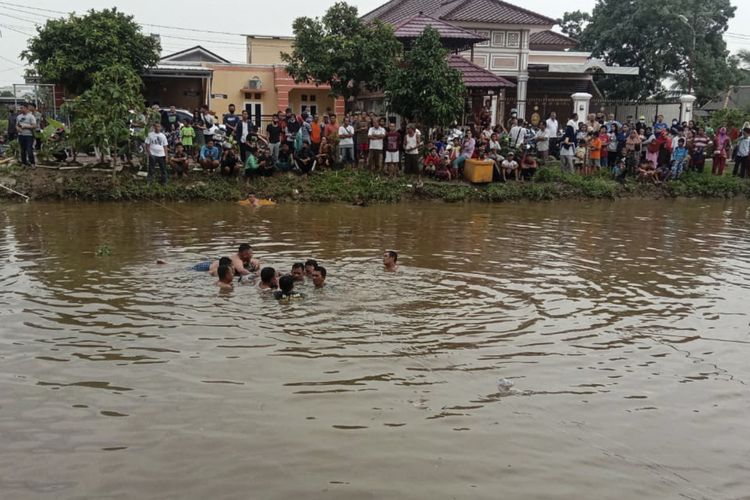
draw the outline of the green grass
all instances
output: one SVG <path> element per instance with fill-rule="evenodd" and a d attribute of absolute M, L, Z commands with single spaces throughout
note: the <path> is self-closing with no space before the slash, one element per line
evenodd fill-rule
<path fill-rule="evenodd" d="M 128 173 L 115 175 L 86 170 L 60 171 L 38 169 L 34 171 L 9 166 L 0 170 L 0 176 L 16 180 L 16 189 L 37 199 L 69 199 L 99 201 L 155 200 L 178 201 L 202 200 L 209 201 L 237 201 L 252 193 L 281 202 L 339 202 L 357 204 L 388 203 L 415 200 L 434 200 L 452 203 L 465 202 L 510 202 L 523 200 L 540 201 L 559 199 L 614 199 L 626 197 L 660 198 L 681 197 L 728 198 L 738 196 L 750 196 L 750 182 L 729 176 L 715 177 L 709 174 L 686 173 L 682 179 L 661 186 L 639 183 L 632 179 L 622 184 L 616 182 L 605 172 L 590 176 L 566 173 L 553 165 L 538 170 L 533 182 L 515 182 L 474 185 L 463 182 L 446 182 L 408 177 L 389 178 L 364 171 L 347 170 L 318 172 L 308 178 L 283 173 L 270 178 L 254 179 L 247 187 L 243 179 L 226 179 L 218 176 L 196 173 L 187 180 L 171 180 L 165 187 L 158 184 L 149 185 L 144 178 Z"/>

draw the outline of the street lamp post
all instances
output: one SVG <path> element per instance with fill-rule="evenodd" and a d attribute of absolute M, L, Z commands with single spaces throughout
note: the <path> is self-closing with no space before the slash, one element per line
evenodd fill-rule
<path fill-rule="evenodd" d="M 691 94 L 693 93 L 694 78 L 695 62 L 695 53 L 696 49 L 697 37 L 696 31 L 694 26 L 692 25 L 687 17 L 683 15 L 676 16 L 691 30 L 692 36 L 692 43 L 690 57 L 688 76 L 688 93 Z"/>

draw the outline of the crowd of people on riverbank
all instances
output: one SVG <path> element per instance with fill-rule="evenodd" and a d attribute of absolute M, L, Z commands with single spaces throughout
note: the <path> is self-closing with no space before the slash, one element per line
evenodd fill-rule
<path fill-rule="evenodd" d="M 564 171 L 588 176 L 605 170 L 620 182 L 629 176 L 644 181 L 658 183 L 680 178 L 686 171 L 702 172 L 710 159 L 712 175 L 723 176 L 729 162 L 733 162 L 732 175 L 743 178 L 750 177 L 750 122 L 739 128 L 722 127 L 715 131 L 692 121 L 666 123 L 660 114 L 653 119 L 628 117 L 621 123 L 613 115 L 591 114 L 582 119 L 573 114 L 564 127 L 552 111 L 545 120 L 537 115 L 529 121 L 513 115 L 507 124 L 492 125 L 488 111 L 467 126 L 422 130 L 404 121 L 397 127 L 395 119 L 364 112 L 347 113 L 341 118 L 330 112 L 320 116 L 307 113 L 295 114 L 289 108 L 273 116 L 261 131 L 245 110 L 237 115 L 234 104 L 220 117 L 206 106 L 194 110 L 191 118 L 180 115 L 174 107 L 162 110 L 156 105 L 145 115 L 134 116 L 130 127 L 145 134 L 144 148 L 148 163 L 148 178 L 153 181 L 158 169 L 161 183 L 166 183 L 171 176 L 182 179 L 195 170 L 244 179 L 249 183 L 254 178 L 292 172 L 306 176 L 323 169 L 356 168 L 391 176 L 403 174 L 430 177 L 448 181 L 462 178 L 467 159 L 486 161 L 493 164 L 493 181 L 528 181 L 553 157 L 558 158 Z M 34 165 L 34 145 L 42 122 L 41 113 L 24 103 L 9 124 L 7 136 L 19 139 L 22 165 Z"/>
<path fill-rule="evenodd" d="M 213 283 L 217 287 L 224 290 L 234 289 L 236 277 L 238 286 L 253 286 L 263 293 L 272 293 L 277 300 L 286 301 L 294 301 L 303 299 L 304 295 L 297 290 L 309 280 L 317 291 L 326 287 L 327 270 L 314 259 L 309 259 L 304 262 L 297 262 L 293 264 L 289 273 L 283 275 L 274 267 L 262 266 L 259 260 L 255 258 L 251 245 L 244 243 L 239 246 L 237 252 L 229 256 L 225 256 L 215 260 L 209 260 L 201 262 L 192 267 L 192 271 L 205 272 L 218 279 Z M 385 272 L 396 272 L 398 268 L 398 253 L 391 250 L 383 252 L 383 268 Z M 166 264 L 166 261 L 158 260 L 156 264 Z"/>

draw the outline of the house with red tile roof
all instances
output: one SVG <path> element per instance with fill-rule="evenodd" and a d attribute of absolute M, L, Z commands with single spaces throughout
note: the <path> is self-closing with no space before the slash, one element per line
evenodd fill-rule
<path fill-rule="evenodd" d="M 365 15 L 363 19 L 370 21 L 378 19 L 391 24 L 396 28 L 421 14 L 451 25 L 453 30 L 465 30 L 479 35 L 482 40 L 456 51 L 476 66 L 515 84 L 514 93 L 509 92 L 501 99 L 493 98 L 496 116 L 503 121 L 513 109 L 522 117 L 547 113 L 555 109 L 547 109 L 546 103 L 563 102 L 566 115 L 570 112 L 570 95 L 577 92 L 585 92 L 597 96 L 601 95 L 593 80 L 593 73 L 600 72 L 609 74 L 638 75 L 638 68 L 613 67 L 591 57 L 591 53 L 575 50 L 576 41 L 553 30 L 556 20 L 502 0 L 391 0 Z M 537 103 L 545 103 L 542 110 Z M 446 47 L 453 48 L 443 40 Z"/>

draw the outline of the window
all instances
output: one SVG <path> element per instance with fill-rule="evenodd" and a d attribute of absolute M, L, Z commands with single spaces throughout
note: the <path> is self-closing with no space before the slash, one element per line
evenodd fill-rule
<path fill-rule="evenodd" d="M 502 31 L 492 31 L 492 45 L 496 47 L 506 47 L 506 32 Z"/>
<path fill-rule="evenodd" d="M 262 103 L 253 101 L 245 102 L 245 110 L 248 112 L 251 123 L 252 122 L 260 129 L 261 125 L 262 113 Z"/>
<path fill-rule="evenodd" d="M 474 30 L 477 34 L 481 36 L 486 38 L 487 40 L 480 42 L 475 45 L 478 47 L 489 47 L 490 45 L 490 40 L 491 36 L 489 30 Z"/>
<path fill-rule="evenodd" d="M 520 48 L 520 44 L 521 36 L 520 32 L 508 32 L 507 35 L 506 44 L 508 48 Z"/>
<path fill-rule="evenodd" d="M 312 102 L 316 102 L 316 95 L 312 94 L 309 97 L 309 101 Z"/>
<path fill-rule="evenodd" d="M 306 94 L 302 94 L 301 97 L 301 101 L 304 102 L 308 102 L 308 96 Z"/>

